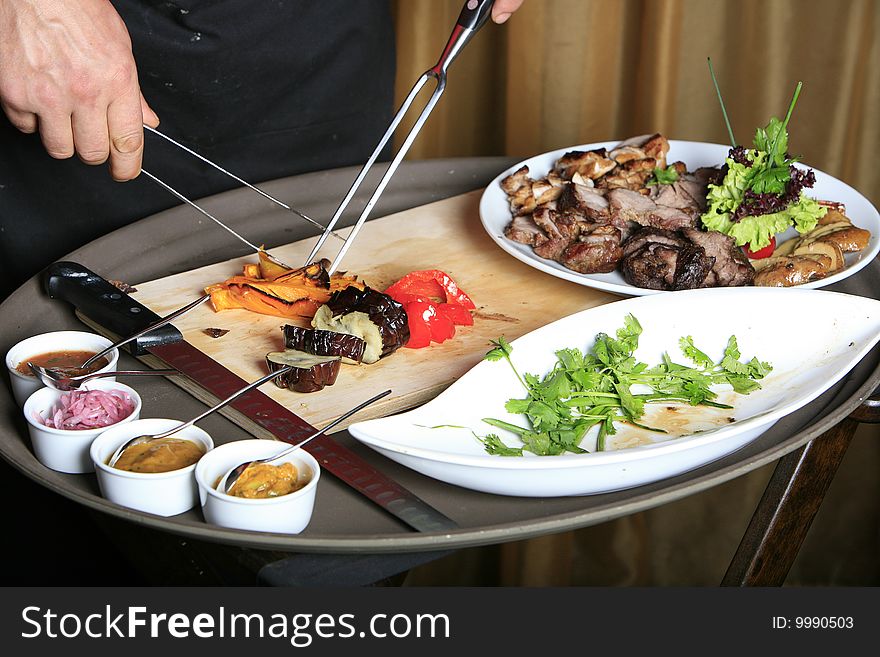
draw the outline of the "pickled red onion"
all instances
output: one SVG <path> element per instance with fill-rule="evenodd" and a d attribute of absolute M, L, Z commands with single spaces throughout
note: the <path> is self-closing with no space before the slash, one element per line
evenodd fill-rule
<path fill-rule="evenodd" d="M 62 395 L 53 407 L 49 409 L 47 418 L 43 418 L 41 414 L 37 414 L 38 421 L 50 428 L 66 430 L 86 430 L 110 426 L 128 417 L 135 410 L 135 402 L 130 394 L 121 390 L 74 390 Z"/>

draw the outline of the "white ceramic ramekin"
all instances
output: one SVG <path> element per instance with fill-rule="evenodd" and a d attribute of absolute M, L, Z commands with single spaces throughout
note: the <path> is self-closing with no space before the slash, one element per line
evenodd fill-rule
<path fill-rule="evenodd" d="M 19 406 L 23 406 L 28 397 L 35 391 L 45 386 L 35 376 L 22 374 L 16 369 L 19 364 L 35 356 L 50 352 L 64 350 L 82 350 L 96 353 L 110 346 L 113 342 L 98 334 L 80 331 L 57 331 L 33 336 L 17 343 L 6 353 L 6 366 L 10 377 L 13 394 Z M 115 349 L 107 355 L 110 364 L 96 371 L 104 372 L 116 370 L 119 354 Z M 115 377 L 101 377 L 105 381 L 114 381 Z"/>
<path fill-rule="evenodd" d="M 122 506 L 162 516 L 172 516 L 185 512 L 196 505 L 199 497 L 194 475 L 196 464 L 180 469 L 162 473 L 149 473 L 131 472 L 110 467 L 107 463 L 118 447 L 135 436 L 157 434 L 181 424 L 179 420 L 156 418 L 139 420 L 115 427 L 99 435 L 92 444 L 90 454 L 96 472 L 101 493 L 107 499 Z M 176 437 L 200 443 L 210 455 L 213 446 L 212 438 L 203 430 L 193 425 L 172 435 Z"/>
<path fill-rule="evenodd" d="M 135 404 L 133 412 L 121 421 L 109 427 L 80 430 L 67 430 L 51 428 L 39 421 L 38 416 L 47 418 L 51 408 L 59 401 L 62 396 L 70 393 L 44 387 L 33 392 L 24 403 L 23 413 L 27 423 L 33 449 L 38 460 L 46 466 L 54 470 L 67 473 L 89 473 L 94 471 L 90 453 L 91 444 L 97 436 L 111 428 L 126 424 L 138 419 L 142 405 L 141 397 L 133 388 L 117 382 L 104 379 L 96 379 L 83 384 L 82 390 L 120 390 L 129 394 Z"/>
<path fill-rule="evenodd" d="M 230 469 L 246 461 L 270 457 L 289 447 L 286 443 L 270 440 L 243 440 L 224 444 L 205 455 L 196 466 L 195 472 L 203 514 L 207 522 L 229 528 L 257 531 L 293 534 L 300 533 L 309 524 L 313 512 L 320 469 L 318 462 L 304 449 L 297 449 L 277 463 L 290 462 L 300 471 L 306 467 L 311 473 L 309 482 L 302 488 L 290 494 L 267 499 L 248 499 L 230 496 L 215 489 L 219 479 Z"/>

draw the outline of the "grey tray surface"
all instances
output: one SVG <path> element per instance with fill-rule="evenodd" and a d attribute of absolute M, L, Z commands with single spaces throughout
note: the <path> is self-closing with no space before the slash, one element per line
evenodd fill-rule
<path fill-rule="evenodd" d="M 637 488 L 594 496 L 541 499 L 504 497 L 481 493 L 435 481 L 390 461 L 358 443 L 344 431 L 334 437 L 457 522 L 461 528 L 448 533 L 418 533 L 411 530 L 329 475 L 321 479 L 312 523 L 302 534 L 291 536 L 230 530 L 206 524 L 198 508 L 170 519 L 121 508 L 101 498 L 94 475 L 67 475 L 44 468 L 32 454 L 23 418 L 6 385 L 0 386 L 0 455 L 13 466 L 43 486 L 88 507 L 143 526 L 191 538 L 247 547 L 297 552 L 374 553 L 431 551 L 512 541 L 592 525 L 660 505 L 713 487 L 775 460 L 823 433 L 847 416 L 879 384 L 880 349 L 875 349 L 837 385 L 811 404 L 784 419 L 746 447 L 722 459 L 682 475 Z M 104 277 L 134 284 L 243 255 L 240 244 L 186 207 L 178 207 L 140 221 L 101 238 L 65 258 L 82 263 Z M 407 162 L 400 168 L 372 216 L 377 217 L 480 188 L 515 161 L 508 158 L 472 158 Z M 248 190 L 234 190 L 206 199 L 204 205 L 247 235 L 256 236 L 270 247 L 314 235 L 313 229 Z M 0 306 L 0 347 L 4 352 L 23 337 L 52 330 L 86 330 L 68 305 L 46 298 L 37 277 L 23 285 Z M 271 194 L 296 206 L 313 217 L 330 217 L 358 171 L 348 168 L 276 180 L 262 186 Z M 144 401 L 143 417 L 193 418 L 205 406 L 162 377 L 148 377 L 136 382 Z M 858 274 L 828 289 L 877 298 L 880 264 L 873 262 Z M 207 431 L 224 442 L 251 437 L 228 419 L 216 414 L 199 423 Z M 142 365 L 125 353 L 119 368 L 136 369 Z M 367 201 L 356 196 L 352 215 Z M 572 283 L 572 294 L 583 289 Z"/>

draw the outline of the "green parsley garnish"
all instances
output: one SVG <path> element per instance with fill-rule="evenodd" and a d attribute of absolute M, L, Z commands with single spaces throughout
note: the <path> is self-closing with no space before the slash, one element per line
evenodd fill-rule
<path fill-rule="evenodd" d="M 504 407 L 509 413 L 522 416 L 526 421 L 527 427 L 496 418 L 483 418 L 488 425 L 515 433 L 523 444 L 521 448 L 508 448 L 495 433 L 479 438 L 488 453 L 508 456 L 522 455 L 523 450 L 539 455 L 558 455 L 566 452 L 585 453 L 579 444 L 590 429 L 598 426 L 597 451 L 605 449 L 605 437 L 616 433 L 616 423 L 624 422 L 644 429 L 665 433 L 663 429 L 646 426 L 638 422 L 644 413 L 646 403 L 675 402 L 723 408 L 733 408 L 716 402 L 717 394 L 710 387 L 719 384 L 729 384 L 736 393 L 746 394 L 761 388 L 758 382 L 772 370 L 772 365 L 754 358 L 743 363 L 735 335 L 730 337 L 721 360 L 717 363 L 694 344 L 691 336 L 680 338 L 680 349 L 694 367 L 675 363 L 665 353 L 660 364 L 650 367 L 634 358 L 642 328 L 635 316 L 627 315 L 614 337 L 599 332 L 591 350 L 584 352 L 574 347 L 556 351 L 556 361 L 551 371 L 542 377 L 531 374 L 520 375 L 511 359 L 512 346 L 502 337 L 492 342 L 493 348 L 485 357 L 491 361 L 506 360 L 525 389 L 527 397 L 509 399 Z M 633 392 L 633 386 L 646 387 L 650 392 Z"/>

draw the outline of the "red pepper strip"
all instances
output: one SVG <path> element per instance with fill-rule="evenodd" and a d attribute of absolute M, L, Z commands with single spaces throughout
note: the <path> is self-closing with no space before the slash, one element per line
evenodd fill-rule
<path fill-rule="evenodd" d="M 422 301 L 414 301 L 405 305 L 410 331 L 410 338 L 405 346 L 412 348 L 420 348 L 429 346 L 432 341 L 440 343 L 454 336 L 455 328 L 451 320 L 438 312 L 436 305 L 430 302 Z"/>
<path fill-rule="evenodd" d="M 422 315 L 431 305 L 426 302 L 413 302 L 404 306 L 407 313 L 408 323 L 410 334 L 409 340 L 404 346 L 409 348 L 416 349 L 429 346 L 431 342 L 431 332 L 430 327 L 427 322 L 423 320 Z"/>
<path fill-rule="evenodd" d="M 453 279 L 447 274 L 439 270 L 422 270 L 409 273 L 385 290 L 387 295 L 397 298 L 396 294 L 413 294 L 421 296 L 439 298 L 448 303 L 455 303 L 469 309 L 476 309 L 475 305 L 468 295 L 461 290 Z"/>
<path fill-rule="evenodd" d="M 427 295 L 408 293 L 390 293 L 386 291 L 385 294 L 387 294 L 400 303 L 404 305 L 414 302 L 421 302 L 435 304 L 439 302 Z"/>
<path fill-rule="evenodd" d="M 469 326 L 474 324 L 473 316 L 467 309 L 457 304 L 447 303 L 442 303 L 437 305 L 437 310 L 439 314 L 447 317 L 456 325 L 464 325 Z"/>

